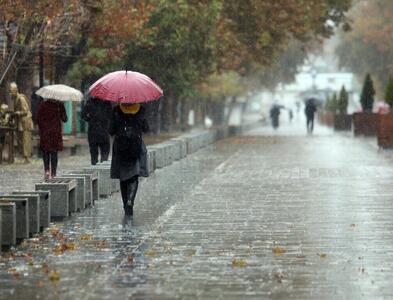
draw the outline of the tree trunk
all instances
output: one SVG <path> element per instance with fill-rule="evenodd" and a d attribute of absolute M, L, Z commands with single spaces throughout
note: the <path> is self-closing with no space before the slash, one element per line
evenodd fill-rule
<path fill-rule="evenodd" d="M 18 86 L 18 91 L 23 94 L 25 94 L 28 99 L 32 98 L 31 97 L 33 84 L 34 66 L 26 63 L 25 63 L 21 65 L 20 65 L 17 71 L 16 78 L 16 82 Z"/>
<path fill-rule="evenodd" d="M 180 123 L 180 127 L 181 131 L 186 131 L 189 129 L 188 120 L 190 109 L 190 99 L 186 98 L 181 102 L 181 110 Z"/>
<path fill-rule="evenodd" d="M 237 97 L 236 96 L 232 96 L 230 101 L 228 105 L 229 105 L 228 110 L 228 114 L 227 114 L 225 122 L 227 126 L 229 123 L 230 117 L 232 113 L 232 112 L 237 100 Z"/>
<path fill-rule="evenodd" d="M 163 102 L 162 100 L 161 121 L 161 125 L 162 131 L 167 132 L 168 132 L 172 131 L 175 123 L 176 109 L 176 101 L 175 99 L 172 91 L 169 91 L 167 96 Z"/>
<path fill-rule="evenodd" d="M 222 99 L 216 99 L 216 101 L 213 101 L 212 104 L 213 109 L 212 110 L 212 116 L 213 124 L 216 126 L 223 125 L 225 120 L 225 114 L 224 116 L 225 110 L 225 97 L 222 97 Z"/>
<path fill-rule="evenodd" d="M 149 130 L 151 134 L 159 134 L 160 132 L 160 105 L 161 100 L 157 101 L 155 101 L 145 104 L 146 112 L 146 116 L 149 126 Z"/>

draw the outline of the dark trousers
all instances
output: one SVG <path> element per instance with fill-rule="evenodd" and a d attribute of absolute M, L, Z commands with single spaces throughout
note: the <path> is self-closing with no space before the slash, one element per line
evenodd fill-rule
<path fill-rule="evenodd" d="M 49 152 L 43 151 L 42 154 L 43 154 L 44 170 L 49 172 L 50 171 L 52 176 L 56 176 L 57 167 L 58 163 L 58 153 L 56 152 Z"/>
<path fill-rule="evenodd" d="M 100 152 L 101 158 L 100 162 L 106 161 L 109 159 L 108 158 L 110 150 L 110 144 L 109 142 L 99 143 L 94 141 L 90 141 L 89 144 L 90 151 L 91 157 L 91 163 L 92 165 L 96 165 L 98 161 L 99 152 Z"/>
<path fill-rule="evenodd" d="M 130 179 L 124 181 L 120 181 L 120 186 L 121 194 L 123 202 L 123 207 L 126 208 L 126 206 L 131 206 L 131 208 L 134 204 L 134 202 L 138 188 L 139 183 L 138 178 L 138 176 L 135 176 Z"/>
<path fill-rule="evenodd" d="M 307 116 L 307 131 L 310 133 L 314 132 L 313 131 L 314 125 L 314 116 Z"/>

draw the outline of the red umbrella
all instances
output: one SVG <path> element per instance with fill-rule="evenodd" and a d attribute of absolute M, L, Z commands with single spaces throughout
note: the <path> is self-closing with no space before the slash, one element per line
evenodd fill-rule
<path fill-rule="evenodd" d="M 117 71 L 115 72 L 109 73 L 97 80 L 89 89 L 90 95 L 97 98 L 114 102 L 131 103 L 143 103 L 159 99 L 163 94 L 162 89 L 151 79 L 142 73 L 129 71 Z"/>

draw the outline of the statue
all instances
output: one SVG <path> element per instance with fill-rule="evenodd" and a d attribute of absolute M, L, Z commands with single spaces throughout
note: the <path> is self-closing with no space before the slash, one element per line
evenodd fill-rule
<path fill-rule="evenodd" d="M 32 134 L 33 126 L 32 115 L 30 109 L 29 101 L 26 96 L 18 92 L 18 88 L 16 83 L 12 82 L 10 85 L 10 92 L 14 105 L 14 110 L 16 130 L 16 136 L 17 140 L 18 148 L 21 154 L 24 158 L 24 163 L 30 163 L 29 159 L 32 153 Z"/>

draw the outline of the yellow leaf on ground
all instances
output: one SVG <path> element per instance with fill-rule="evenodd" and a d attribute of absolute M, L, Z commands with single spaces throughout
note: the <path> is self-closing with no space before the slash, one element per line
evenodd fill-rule
<path fill-rule="evenodd" d="M 321 257 L 319 258 L 326 258 L 327 256 L 327 254 L 325 253 L 319 253 L 317 254 Z"/>
<path fill-rule="evenodd" d="M 275 255 L 280 256 L 285 253 L 287 252 L 287 250 L 281 247 L 274 247 L 272 250 L 272 251 Z"/>
<path fill-rule="evenodd" d="M 76 247 L 75 243 L 67 243 L 66 245 L 65 243 L 66 250 L 73 251 L 77 248 Z"/>
<path fill-rule="evenodd" d="M 145 253 L 145 256 L 152 257 L 156 257 L 157 255 L 156 251 L 152 249 L 148 251 Z"/>
<path fill-rule="evenodd" d="M 92 240 L 92 235 L 88 234 L 83 234 L 82 236 L 81 234 L 80 240 L 83 241 L 88 241 Z"/>
<path fill-rule="evenodd" d="M 60 273 L 56 271 L 51 271 L 49 274 L 49 280 L 51 280 L 53 282 L 59 281 L 60 279 Z"/>
<path fill-rule="evenodd" d="M 191 257 L 195 255 L 196 254 L 196 250 L 189 250 L 186 252 L 186 256 Z"/>
<path fill-rule="evenodd" d="M 245 260 L 241 259 L 237 260 L 238 259 L 233 259 L 232 262 L 232 268 L 245 268 L 247 266 L 247 262 Z"/>

